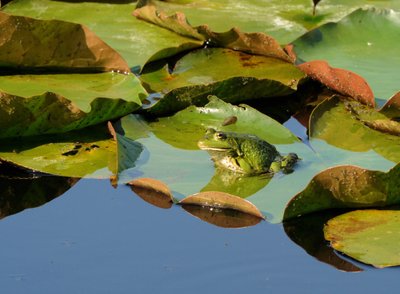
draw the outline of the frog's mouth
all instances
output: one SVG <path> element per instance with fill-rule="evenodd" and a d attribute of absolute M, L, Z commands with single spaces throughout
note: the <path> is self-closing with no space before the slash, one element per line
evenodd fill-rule
<path fill-rule="evenodd" d="M 227 147 L 217 146 L 210 146 L 205 143 L 201 141 L 198 142 L 198 147 L 203 150 L 209 151 L 224 152 L 225 152 L 231 149 L 232 148 Z"/>

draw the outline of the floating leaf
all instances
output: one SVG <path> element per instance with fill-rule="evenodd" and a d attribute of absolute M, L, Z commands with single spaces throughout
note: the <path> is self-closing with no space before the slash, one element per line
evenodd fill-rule
<path fill-rule="evenodd" d="M 194 51 L 186 55 L 177 62 L 171 74 L 166 67 L 148 72 L 144 69 L 141 79 L 151 91 L 163 94 L 163 98 L 150 108 L 150 112 L 155 115 L 166 115 L 185 108 L 193 104 L 199 106 L 206 104 L 208 95 L 215 95 L 230 103 L 237 103 L 252 99 L 283 96 L 294 92 L 305 75 L 292 64 L 273 58 L 248 54 L 221 48 L 208 48 Z"/>
<path fill-rule="evenodd" d="M 140 7 L 134 11 L 134 15 L 139 18 L 175 32 L 180 35 L 202 41 L 205 41 L 207 45 L 218 47 L 227 48 L 252 54 L 254 54 L 281 59 L 288 62 L 294 62 L 286 53 L 275 39 L 263 33 L 244 33 L 239 30 L 240 29 L 234 28 L 227 32 L 223 33 L 217 33 L 212 31 L 206 24 L 198 27 L 192 27 L 189 23 L 184 14 L 179 12 L 167 17 L 165 13 L 157 10 L 156 6 L 151 4 Z"/>
<path fill-rule="evenodd" d="M 136 4 L 133 2 L 121 4 L 119 3 L 103 3 L 83 1 L 78 4 L 61 1 L 45 0 L 36 0 L 34 4 L 29 0 L 23 0 L 21 1 L 14 1 L 3 8 L 5 12 L 17 15 L 23 15 L 43 19 L 57 19 L 86 25 L 90 29 L 123 57 L 131 68 L 137 70 L 142 66 L 154 55 L 157 55 L 153 58 L 164 58 L 176 54 L 181 51 L 201 46 L 202 42 L 196 41 L 190 38 L 183 37 L 167 30 L 165 30 L 132 17 L 132 13 Z"/>
<path fill-rule="evenodd" d="M 376 97 L 386 100 L 399 90 L 398 81 L 392 77 L 399 76 L 400 70 L 400 59 L 398 53 L 400 50 L 400 45 L 397 41 L 400 37 L 399 23 L 400 17 L 394 10 L 362 9 L 358 9 L 337 23 L 329 23 L 307 33 L 292 43 L 299 61 L 325 60 L 333 67 L 341 68 L 352 71 L 366 79 Z"/>
<path fill-rule="evenodd" d="M 337 250 L 361 262 L 375 266 L 380 268 L 400 265 L 400 250 L 399 246 L 400 232 L 399 228 L 400 222 L 400 211 L 390 210 L 359 210 L 344 214 L 329 220 L 324 229 L 324 233 L 326 240 L 330 241 L 332 247 Z"/>
<path fill-rule="evenodd" d="M 324 101 L 315 108 L 311 116 L 309 134 L 314 139 L 323 139 L 328 143 L 337 147 L 353 151 L 362 152 L 373 150 L 388 159 L 396 163 L 400 161 L 400 139 L 398 135 L 400 123 L 391 119 L 384 114 L 389 109 L 393 109 L 394 113 L 396 112 L 395 102 L 391 108 L 387 107 L 379 112 L 374 109 L 362 105 L 355 102 L 343 101 L 336 97 L 329 100 Z"/>
<path fill-rule="evenodd" d="M 154 179 L 148 178 L 140 178 L 132 180 L 128 184 L 134 192 L 141 198 L 145 201 L 157 207 L 167 209 L 171 207 L 173 203 L 173 197 L 171 192 L 167 185 L 160 181 Z"/>
<path fill-rule="evenodd" d="M 205 207 L 197 205 L 191 205 L 183 204 L 182 208 L 194 216 L 206 222 L 220 227 L 227 228 L 240 228 L 253 226 L 261 222 L 262 218 L 246 213 L 241 212 L 236 210 Z"/>
<path fill-rule="evenodd" d="M 7 162 L 36 171 L 60 176 L 75 177 L 108 178 L 114 177 L 120 173 L 125 169 L 134 167 L 135 161 L 143 150 L 140 144 L 126 138 L 118 138 L 117 141 L 113 140 L 103 126 L 97 126 L 79 131 L 71 132 L 58 135 L 37 136 L 26 138 L 23 140 L 13 139 L 3 140 L 0 144 L 0 159 Z"/>
<path fill-rule="evenodd" d="M 0 126 L 3 130 L 0 137 L 11 137 L 64 132 L 96 124 L 123 116 L 139 108 L 141 104 L 141 98 L 146 97 L 146 92 L 135 77 L 131 74 L 127 75 L 112 73 L 103 73 L 99 74 L 68 74 L 46 75 L 26 75 L 0 76 Z"/>
<path fill-rule="evenodd" d="M 313 178 L 307 188 L 295 196 L 288 204 L 285 210 L 284 219 L 288 219 L 317 211 L 335 208 L 383 207 L 400 203 L 400 197 L 399 190 L 400 184 L 398 176 L 400 171 L 400 163 L 386 173 L 378 171 L 368 170 L 354 166 L 339 166 L 328 169 L 320 173 Z"/>
<path fill-rule="evenodd" d="M 247 105 L 234 106 L 221 100 L 214 96 L 208 98 L 209 102 L 203 107 L 199 107 L 191 106 L 186 109 L 181 111 L 170 117 L 159 118 L 156 122 L 149 123 L 149 125 L 156 136 L 168 143 L 178 148 L 198 150 L 197 142 L 204 136 L 205 132 L 208 128 L 212 128 L 223 131 L 227 131 L 248 134 L 254 134 L 272 144 L 290 144 L 295 142 L 299 142 L 298 138 L 294 135 L 286 128 L 276 121 Z M 236 117 L 236 124 L 223 125 L 226 118 Z"/>
<path fill-rule="evenodd" d="M 221 209 L 228 209 L 238 211 L 258 217 L 262 219 L 265 218 L 260 211 L 251 203 L 237 196 L 226 193 L 214 191 L 208 191 L 195 194 L 187 197 L 180 201 L 179 204 L 192 205 L 196 205 Z"/>
<path fill-rule="evenodd" d="M 375 106 L 374 96 L 371 89 L 365 80 L 358 75 L 348 70 L 330 67 L 327 62 L 318 60 L 304 63 L 299 65 L 300 69 L 313 79 L 317 80 L 329 88 L 345 96 L 348 96 L 360 102 L 371 106 Z"/>
<path fill-rule="evenodd" d="M 113 71 L 129 72 L 129 67 L 119 54 L 106 44 L 87 28 L 81 25 L 57 20 L 41 20 L 20 16 L 13 16 L 0 11 L 0 21 L 2 29 L 2 39 L 0 45 L 0 66 L 11 71 L 22 71 L 31 70 L 43 72 L 44 71 L 71 71 L 88 72 Z"/>

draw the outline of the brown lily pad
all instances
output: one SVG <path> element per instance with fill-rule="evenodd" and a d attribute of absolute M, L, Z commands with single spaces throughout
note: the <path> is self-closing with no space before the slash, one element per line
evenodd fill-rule
<path fill-rule="evenodd" d="M 98 72 L 109 71 L 130 72 L 129 66 L 119 54 L 100 39 L 86 27 L 82 25 L 58 20 L 41 20 L 20 16 L 15 16 L 0 12 L 0 26 L 2 30 L 0 42 L 0 66 L 12 72 L 17 72 L 22 70 L 25 72 L 29 71 L 84 72 Z"/>
<path fill-rule="evenodd" d="M 141 178 L 130 181 L 128 184 L 131 188 L 133 192 L 134 192 L 141 198 L 145 201 L 157 207 L 165 209 L 171 208 L 173 201 L 173 197 L 171 192 L 167 185 L 160 181 L 150 178 Z"/>
<path fill-rule="evenodd" d="M 192 215 L 206 222 L 214 225 L 219 227 L 228 228 L 240 228 L 253 226 L 259 223 L 262 219 L 256 216 L 245 213 L 239 211 L 228 209 L 217 209 L 209 207 L 205 207 L 197 205 L 182 205 L 183 209 Z"/>
<path fill-rule="evenodd" d="M 371 106 L 375 106 L 374 94 L 365 79 L 358 75 L 350 71 L 343 69 L 330 67 L 326 61 L 320 60 L 316 60 L 314 61 L 308 62 L 298 65 L 299 69 L 301 70 L 313 79 L 318 81 L 329 88 L 343 95 L 348 96 L 364 104 Z"/>
<path fill-rule="evenodd" d="M 149 22 L 177 33 L 177 34 L 197 40 L 204 41 L 206 46 L 213 47 L 218 47 L 227 48 L 252 54 L 276 58 L 292 63 L 295 61 L 284 51 L 276 40 L 270 36 L 263 33 L 246 33 L 242 32 L 237 28 L 233 28 L 227 32 L 219 33 L 213 32 L 208 25 L 203 25 L 196 27 L 191 26 L 185 15 L 179 12 L 169 16 L 165 12 L 159 11 L 156 6 L 150 3 L 146 5 L 139 5 L 137 9 L 133 12 L 134 16 L 145 21 Z"/>
<path fill-rule="evenodd" d="M 226 209 L 233 210 L 252 215 L 264 220 L 264 217 L 257 207 L 253 204 L 248 201 L 237 196 L 222 192 L 214 191 L 208 191 L 206 192 L 201 192 L 187 197 L 180 201 L 179 204 L 192 205 L 197 205 L 206 207 L 210 207 L 220 209 Z"/>

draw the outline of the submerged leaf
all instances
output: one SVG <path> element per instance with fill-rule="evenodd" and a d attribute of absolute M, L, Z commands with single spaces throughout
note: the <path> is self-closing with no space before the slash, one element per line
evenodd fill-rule
<path fill-rule="evenodd" d="M 148 110 L 155 115 L 164 115 L 172 113 L 192 105 L 202 106 L 207 103 L 207 95 L 215 95 L 230 103 L 237 103 L 252 99 L 261 98 L 266 99 L 270 97 L 284 96 L 294 92 L 299 84 L 305 76 L 301 71 L 291 64 L 275 58 L 253 55 L 222 48 L 209 48 L 194 51 L 186 55 L 178 61 L 171 74 L 166 67 L 153 71 L 145 71 L 140 78 L 151 91 L 163 94 L 162 98 Z"/>
<path fill-rule="evenodd" d="M 0 46 L 0 67 L 13 71 L 24 71 L 28 70 L 43 71 L 71 71 L 88 72 L 113 71 L 130 72 L 129 67 L 119 54 L 106 44 L 87 28 L 81 25 L 57 20 L 41 20 L 20 16 L 15 16 L 0 12 L 0 23 L 2 30 Z"/>
<path fill-rule="evenodd" d="M 361 262 L 375 266 L 380 268 L 400 265 L 400 250 L 399 246 L 400 232 L 399 228 L 400 224 L 400 211 L 394 210 L 357 210 L 341 215 L 330 220 L 324 228 L 325 239 L 328 240 L 333 248 Z"/>
<path fill-rule="evenodd" d="M 214 191 L 208 191 L 195 194 L 187 197 L 180 201 L 179 204 L 192 205 L 196 205 L 221 209 L 228 209 L 237 211 L 255 216 L 259 218 L 263 219 L 264 217 L 257 207 L 248 201 L 241 198 L 237 196 L 226 193 Z"/>

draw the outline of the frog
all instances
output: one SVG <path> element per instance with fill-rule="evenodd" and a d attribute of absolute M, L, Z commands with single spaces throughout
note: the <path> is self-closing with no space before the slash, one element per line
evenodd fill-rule
<path fill-rule="evenodd" d="M 213 128 L 208 128 L 203 138 L 198 141 L 198 147 L 202 150 L 207 151 L 218 168 L 222 168 L 237 173 L 247 175 L 272 174 L 282 171 L 285 175 L 294 171 L 294 165 L 298 162 L 299 158 L 296 153 L 290 153 L 286 155 L 281 155 L 278 151 L 275 146 L 262 139 L 255 135 L 249 134 L 242 134 L 234 132 L 230 132 L 218 131 Z"/>

